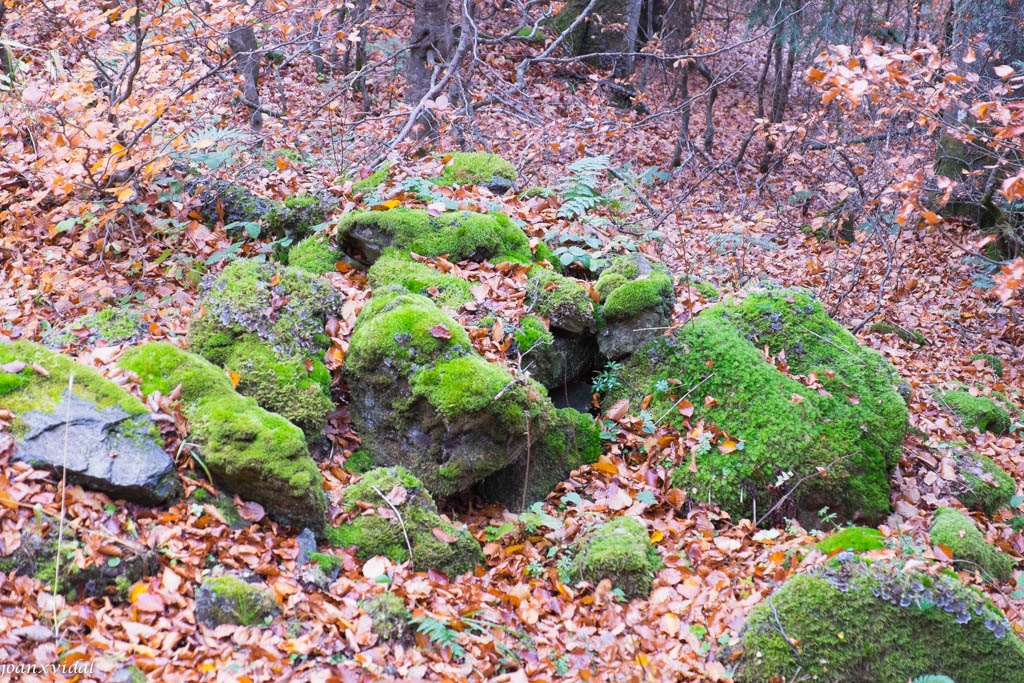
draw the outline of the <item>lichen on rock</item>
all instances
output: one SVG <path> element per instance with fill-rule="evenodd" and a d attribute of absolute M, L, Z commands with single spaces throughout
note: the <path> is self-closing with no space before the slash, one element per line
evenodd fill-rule
<path fill-rule="evenodd" d="M 452 576 L 471 571 L 481 559 L 480 546 L 465 527 L 455 525 L 441 518 L 428 492 L 417 478 L 402 466 L 372 469 L 343 491 L 342 506 L 355 515 L 346 523 L 327 529 L 327 538 L 334 546 L 345 547 L 355 546 L 357 557 L 364 560 L 380 554 L 398 562 L 410 559 L 410 546 L 414 570 L 436 569 Z"/>
<path fill-rule="evenodd" d="M 1017 681 L 1024 666 L 1024 644 L 1017 638 L 1005 616 L 978 592 L 946 574 L 933 575 L 889 563 L 865 561 L 849 553 L 840 553 L 833 562 L 789 579 L 749 612 L 734 661 L 738 683 L 793 679 L 797 672 L 811 680 L 903 683 L 925 673 L 944 674 L 957 681 Z"/>

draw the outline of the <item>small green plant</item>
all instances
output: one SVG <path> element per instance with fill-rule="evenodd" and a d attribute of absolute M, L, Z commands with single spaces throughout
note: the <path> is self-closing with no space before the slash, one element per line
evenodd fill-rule
<path fill-rule="evenodd" d="M 488 525 L 485 529 L 485 539 L 489 542 L 497 541 L 509 534 L 514 533 L 516 529 L 516 525 L 510 522 L 506 522 L 497 527 Z"/>
<path fill-rule="evenodd" d="M 465 654 L 465 649 L 458 641 L 459 633 L 451 628 L 448 624 L 432 617 L 425 616 L 413 619 L 412 623 L 416 625 L 418 632 L 426 636 L 433 645 L 440 647 L 447 647 L 453 657 L 461 659 Z"/>
<path fill-rule="evenodd" d="M 535 561 L 528 563 L 526 571 L 528 576 L 532 578 L 538 578 L 542 576 L 544 572 L 544 566 L 542 563 Z"/>
<path fill-rule="evenodd" d="M 576 573 L 576 564 L 574 558 L 567 554 L 559 558 L 556 564 L 556 568 L 560 582 L 564 584 L 571 583 Z"/>
<path fill-rule="evenodd" d="M 545 512 L 541 502 L 535 502 L 526 510 L 519 514 L 519 521 L 524 527 L 528 533 L 534 533 L 541 527 L 557 530 L 563 528 L 563 524 L 561 520 Z"/>
<path fill-rule="evenodd" d="M 837 513 L 833 512 L 829 512 L 829 507 L 825 506 L 818 510 L 817 514 L 822 525 L 830 525 L 836 528 L 840 528 L 836 523 Z"/>
<path fill-rule="evenodd" d="M 616 373 L 622 366 L 621 362 L 609 361 L 602 372 L 597 375 L 592 384 L 592 391 L 599 393 L 605 393 L 613 390 L 619 387 L 621 383 Z"/>
<path fill-rule="evenodd" d="M 586 157 L 570 164 L 567 168 L 570 174 L 567 178 L 563 179 L 561 186 L 563 203 L 559 211 L 559 216 L 569 219 L 579 218 L 597 206 L 608 202 L 608 198 L 603 195 L 600 189 L 601 180 L 604 174 L 610 167 L 610 158 L 607 154 L 594 157 Z"/>

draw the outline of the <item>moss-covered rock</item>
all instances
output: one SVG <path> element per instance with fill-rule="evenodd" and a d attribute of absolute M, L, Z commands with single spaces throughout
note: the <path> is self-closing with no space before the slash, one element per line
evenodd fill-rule
<path fill-rule="evenodd" d="M 930 537 L 933 544 L 945 546 L 952 550 L 954 561 L 964 563 L 961 568 L 969 570 L 979 569 L 1001 580 L 1007 580 L 1015 564 L 1013 559 L 986 542 L 984 536 L 971 519 L 960 511 L 950 508 L 938 508 L 935 513 L 930 531 Z"/>
<path fill-rule="evenodd" d="M 211 628 L 226 624 L 234 624 L 244 626 L 260 626 L 279 615 L 281 611 L 273 592 L 268 587 L 253 583 L 234 575 L 222 575 L 205 579 L 196 592 L 195 605 L 196 620 Z"/>
<path fill-rule="evenodd" d="M 261 223 L 264 217 L 276 205 L 273 201 L 256 195 L 243 185 L 216 178 L 202 178 L 187 184 L 185 189 L 189 193 L 197 195 L 199 202 L 197 212 L 205 224 L 211 227 L 236 223 Z"/>
<path fill-rule="evenodd" d="M 970 357 L 972 361 L 983 360 L 998 378 L 1003 378 L 1003 363 L 996 355 L 981 353 L 979 354 L 974 354 Z"/>
<path fill-rule="evenodd" d="M 547 319 L 552 329 L 571 335 L 580 335 L 594 332 L 597 326 L 596 308 L 595 303 L 586 289 L 578 282 L 549 269 L 534 265 L 528 273 L 527 294 L 525 305 L 532 312 Z"/>
<path fill-rule="evenodd" d="M 1011 416 L 1005 407 L 989 396 L 972 395 L 966 390 L 958 389 L 941 393 L 939 397 L 942 403 L 961 419 L 963 425 L 969 429 L 976 428 L 980 431 L 990 431 L 994 433 L 1001 434 L 1008 432 L 1012 424 Z"/>
<path fill-rule="evenodd" d="M 274 205 L 267 213 L 264 218 L 264 224 L 269 234 L 275 238 L 287 238 L 297 241 L 309 236 L 316 226 L 325 222 L 327 215 L 334 207 L 335 203 L 322 197 L 308 194 L 296 195 Z"/>
<path fill-rule="evenodd" d="M 356 193 L 367 192 L 376 188 L 387 180 L 391 164 L 389 161 L 385 161 L 374 171 L 366 177 L 354 182 L 351 189 Z"/>
<path fill-rule="evenodd" d="M 0 558 L 0 573 L 32 577 L 41 582 L 48 591 L 59 593 L 71 599 L 106 597 L 116 603 L 127 599 L 128 587 L 146 577 L 153 575 L 159 568 L 159 559 L 154 551 L 130 540 L 120 545 L 121 555 L 117 557 L 90 553 L 85 549 L 95 546 L 95 542 L 87 544 L 83 534 L 91 533 L 87 530 L 77 531 L 65 523 L 58 562 L 58 519 L 38 512 L 20 528 L 20 545 L 12 554 Z"/>
<path fill-rule="evenodd" d="M 884 537 L 878 529 L 863 527 L 849 527 L 832 533 L 814 546 L 823 553 L 830 554 L 844 550 L 855 552 L 864 552 L 884 548 Z"/>
<path fill-rule="evenodd" d="M 954 493 L 965 507 L 981 511 L 991 516 L 1003 507 L 1011 507 L 1010 502 L 1016 491 L 1016 484 L 1013 477 L 986 456 L 971 453 L 960 455 L 957 469 L 958 477 L 957 486 Z"/>
<path fill-rule="evenodd" d="M 482 214 L 465 211 L 443 213 L 434 217 L 424 210 L 397 208 L 385 211 L 357 211 L 347 214 L 339 221 L 337 229 L 338 242 L 345 247 L 356 250 L 372 263 L 389 247 L 395 247 L 429 257 L 444 256 L 453 261 L 469 260 L 498 262 L 507 261 L 530 263 L 533 257 L 528 238 L 505 214 L 497 213 Z"/>
<path fill-rule="evenodd" d="M 922 346 L 928 343 L 924 334 L 916 330 L 893 324 L 886 321 L 882 321 L 871 324 L 870 331 L 881 334 L 894 334 L 902 340 Z"/>
<path fill-rule="evenodd" d="M 402 466 L 370 470 L 357 482 L 344 489 L 342 504 L 348 512 L 359 513 L 348 522 L 328 529 L 327 538 L 334 545 L 342 547 L 356 546 L 356 556 L 363 560 L 380 555 L 399 561 L 408 561 L 411 547 L 414 570 L 436 569 L 452 576 L 472 570 L 481 559 L 480 546 L 465 527 L 452 524 L 440 517 L 433 501 L 421 482 Z"/>
<path fill-rule="evenodd" d="M 13 460 L 41 469 L 66 472 L 70 481 L 115 497 L 150 505 L 164 504 L 181 494 L 181 486 L 172 459 L 163 449 L 164 441 L 159 429 L 149 416 L 149 410 L 134 396 L 93 369 L 81 365 L 66 357 L 33 342 L 0 343 L 0 406 L 14 413 L 10 428 L 15 440 Z M 69 383 L 74 386 L 68 396 Z"/>
<path fill-rule="evenodd" d="M 809 680 L 903 683 L 921 674 L 944 674 L 957 681 L 1018 681 L 1024 662 L 1024 644 L 1014 634 L 1007 619 L 977 591 L 944 574 L 934 576 L 883 563 L 871 563 L 845 553 L 825 567 L 792 577 L 751 610 L 741 636 L 742 655 L 735 661 L 737 683 L 751 683 L 772 680 L 794 680 L 799 675 Z"/>
<path fill-rule="evenodd" d="M 439 305 L 457 309 L 462 304 L 472 300 L 469 282 L 453 275 L 443 273 L 411 258 L 407 253 L 397 249 L 387 249 L 368 271 L 368 283 L 375 289 L 397 284 L 414 294 L 422 294 L 431 298 Z"/>
<path fill-rule="evenodd" d="M 618 0 L 598 0 L 589 15 L 580 22 L 575 29 L 566 36 L 565 47 L 574 55 L 581 56 L 599 53 L 614 53 L 626 50 L 624 43 L 624 30 L 628 20 L 626 13 L 626 4 Z M 589 4 L 589 0 L 569 0 L 550 21 L 552 33 L 559 36 L 570 27 Z M 607 66 L 610 61 L 609 57 L 598 58 L 598 64 Z M 646 17 L 639 22 L 641 27 L 646 26 Z"/>
<path fill-rule="evenodd" d="M 342 258 L 342 254 L 331 245 L 328 235 L 324 234 L 314 234 L 300 241 L 289 249 L 287 257 L 288 266 L 316 275 L 335 272 L 337 264 Z"/>
<path fill-rule="evenodd" d="M 302 431 L 282 416 L 263 410 L 256 402 L 235 392 L 223 371 L 197 355 L 188 353 L 168 343 L 148 344 L 128 350 L 118 364 L 140 376 L 143 392 L 156 390 L 169 394 L 180 383 L 183 388 L 181 396 L 187 409 L 191 430 L 190 441 L 198 446 L 203 462 L 216 481 L 226 489 L 263 505 L 271 518 L 283 523 L 320 531 L 325 524 L 326 502 L 320 474 L 308 451 Z"/>
<path fill-rule="evenodd" d="M 605 396 L 606 406 L 620 398 L 640 399 L 653 395 L 648 411 L 681 426 L 683 418 L 676 404 L 684 396 L 694 407 L 693 418 L 716 424 L 738 444 L 736 449 L 726 453 L 710 444 L 695 453 L 696 472 L 681 466 L 673 474 L 674 485 L 689 491 L 693 500 L 711 500 L 737 517 L 751 517 L 755 507 L 761 515 L 786 495 L 785 514 L 812 528 L 821 523 L 816 512 L 826 506 L 842 520 L 880 522 L 889 511 L 889 475 L 899 456 L 908 420 L 906 404 L 895 388 L 898 379 L 892 366 L 876 352 L 859 346 L 852 335 L 828 317 L 820 304 L 801 291 L 753 292 L 741 301 L 727 299 L 690 320 L 671 338 L 658 338 L 633 355 L 618 373 L 620 385 Z M 792 377 L 813 375 L 818 381 L 812 388 Z M 777 363 L 767 363 L 763 354 L 766 347 Z M 784 356 L 788 374 L 777 368 Z M 825 469 L 827 476 L 813 476 L 817 468 Z"/>
<path fill-rule="evenodd" d="M 500 156 L 484 152 L 460 152 L 452 155 L 439 178 L 434 179 L 435 183 L 446 186 L 459 185 L 479 185 L 485 187 L 495 194 L 503 194 L 511 188 L 517 177 L 515 166 Z"/>
<path fill-rule="evenodd" d="M 618 360 L 626 357 L 653 338 L 662 334 L 665 328 L 671 324 L 673 307 L 675 299 L 671 277 L 662 265 L 652 265 L 642 254 L 631 254 L 614 258 L 598 279 L 595 288 L 601 297 L 602 313 L 605 323 L 598 336 L 598 342 L 602 355 L 611 360 Z"/>
<path fill-rule="evenodd" d="M 224 363 L 238 337 L 248 334 L 256 334 L 276 352 L 288 356 L 322 352 L 329 343 L 323 332 L 327 316 L 339 306 L 339 298 L 329 283 L 297 268 L 281 267 L 251 259 L 238 259 L 227 266 L 220 275 L 204 279 L 200 304 L 203 314 L 193 323 L 189 336 L 191 347 L 197 353 L 217 364 Z"/>
<path fill-rule="evenodd" d="M 53 328 L 47 332 L 44 338 L 46 345 L 56 349 L 73 343 L 92 344 L 99 340 L 111 343 L 129 342 L 138 337 L 143 328 L 142 322 L 136 313 L 130 310 L 111 306 L 95 313 L 78 317 L 66 325 Z"/>
<path fill-rule="evenodd" d="M 627 599 L 646 597 L 650 593 L 655 572 L 662 567 L 660 556 L 653 545 L 643 524 L 634 517 L 622 516 L 601 524 L 586 535 L 579 545 L 576 560 L 577 567 L 583 578 L 595 584 L 604 579 L 609 579 L 614 587 L 622 590 Z"/>
<path fill-rule="evenodd" d="M 396 594 L 389 592 L 384 592 L 375 595 L 361 603 L 361 607 L 371 618 L 373 632 L 382 640 L 398 640 L 403 638 L 410 630 L 412 614 L 405 606 L 403 601 Z"/>

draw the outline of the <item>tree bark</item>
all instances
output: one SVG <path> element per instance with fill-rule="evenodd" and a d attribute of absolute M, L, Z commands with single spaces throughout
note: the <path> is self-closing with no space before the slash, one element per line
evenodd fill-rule
<path fill-rule="evenodd" d="M 410 53 L 406 76 L 407 80 L 406 103 L 416 106 L 430 90 L 434 79 L 451 57 L 453 38 L 449 17 L 447 0 L 416 0 L 412 34 L 410 38 Z M 422 127 L 421 135 L 436 135 L 436 120 L 430 112 L 425 109 L 418 122 Z"/>
<path fill-rule="evenodd" d="M 631 53 L 636 52 L 639 25 L 643 0 L 627 0 L 625 10 L 626 28 L 622 42 L 622 50 L 624 54 L 616 59 L 612 78 L 625 80 L 629 79 L 634 72 L 635 58 Z"/>
<path fill-rule="evenodd" d="M 250 125 L 255 130 L 262 130 L 262 118 L 261 107 L 258 89 L 261 55 L 258 47 L 253 28 L 249 25 L 233 29 L 228 35 L 228 45 L 235 59 L 237 72 L 244 77 L 243 96 L 244 103 L 250 110 Z"/>
<path fill-rule="evenodd" d="M 10 53 L 8 49 L 5 45 L 0 44 L 0 73 L 9 77 L 13 76 L 13 65 Z M 0 35 L 1 37 L 5 22 L 6 4 L 0 1 Z"/>

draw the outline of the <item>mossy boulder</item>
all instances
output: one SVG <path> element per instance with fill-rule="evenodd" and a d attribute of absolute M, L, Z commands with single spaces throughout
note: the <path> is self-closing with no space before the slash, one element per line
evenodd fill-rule
<path fill-rule="evenodd" d="M 886 321 L 880 321 L 871 325 L 870 331 L 881 334 L 894 334 L 904 341 L 922 346 L 928 344 L 927 339 L 924 334 L 916 330 L 898 325 L 893 324 Z"/>
<path fill-rule="evenodd" d="M 140 400 L 93 369 L 80 365 L 71 359 L 32 342 L 0 343 L 0 408 L 7 408 L 16 415 L 10 426 L 15 442 L 13 461 L 27 463 L 37 468 L 58 472 L 66 469 L 68 480 L 115 497 L 150 505 L 165 504 L 180 495 L 181 487 L 172 459 L 163 449 L 163 436 Z M 73 387 L 68 396 L 69 380 Z"/>
<path fill-rule="evenodd" d="M 228 266 L 217 278 L 207 281 L 200 302 L 203 313 L 193 324 L 189 336 L 193 351 L 238 375 L 238 391 L 257 400 L 264 408 L 282 415 L 296 424 L 312 439 L 319 435 L 333 406 L 330 396 L 330 376 L 321 359 L 330 341 L 323 332 L 327 317 L 339 304 L 338 298 L 328 283 L 296 268 L 282 268 L 249 260 L 239 260 Z"/>
<path fill-rule="evenodd" d="M 517 172 L 512 164 L 500 156 L 484 152 L 462 152 L 452 154 L 440 177 L 433 179 L 435 183 L 446 186 L 459 185 L 477 185 L 485 187 L 495 194 L 501 195 L 510 190 L 517 178 Z"/>
<path fill-rule="evenodd" d="M 403 466 L 372 469 L 343 492 L 342 505 L 347 511 L 357 514 L 350 521 L 327 530 L 327 538 L 335 546 L 356 548 L 356 556 L 364 561 L 380 554 L 398 562 L 409 560 L 411 546 L 413 566 L 416 571 L 435 569 L 452 576 L 472 571 L 481 558 L 480 546 L 465 527 L 452 524 L 441 517 L 424 485 Z"/>
<path fill-rule="evenodd" d="M 990 431 L 994 433 L 1001 434 L 1008 432 L 1012 424 L 1011 416 L 1007 409 L 992 397 L 977 395 L 972 395 L 969 391 L 960 389 L 940 393 L 940 399 L 943 404 L 960 419 L 967 429 L 976 428 L 980 431 Z"/>
<path fill-rule="evenodd" d="M 128 588 L 133 584 L 155 573 L 160 565 L 156 552 L 130 540 L 118 546 L 122 553 L 117 557 L 89 553 L 86 549 L 96 545 L 85 541 L 84 534 L 93 533 L 86 529 L 78 531 L 65 523 L 63 533 L 63 539 L 58 546 L 59 522 L 56 518 L 37 511 L 20 529 L 20 545 L 12 554 L 0 558 L 0 573 L 33 577 L 41 582 L 48 591 L 59 593 L 73 599 L 104 597 L 118 603 L 128 598 Z M 58 547 L 60 555 L 58 564 Z"/>
<path fill-rule="evenodd" d="M 691 419 L 715 424 L 735 442 L 735 449 L 719 448 L 710 443 L 695 452 L 695 472 L 686 466 L 675 469 L 672 482 L 696 500 L 710 500 L 736 517 L 752 517 L 755 507 L 760 515 L 782 500 L 778 512 L 811 528 L 821 524 L 817 512 L 826 506 L 842 521 L 881 522 L 889 511 L 889 476 L 898 459 L 908 419 L 907 407 L 896 389 L 898 379 L 893 366 L 875 351 L 860 346 L 851 334 L 829 318 L 820 304 L 800 290 L 751 292 L 742 300 L 730 298 L 700 313 L 669 338 L 657 338 L 635 353 L 617 374 L 621 385 L 604 396 L 606 407 L 622 397 L 639 401 L 651 394 L 649 413 L 681 426 L 686 416 L 679 410 L 684 394 L 693 411 Z M 775 360 L 765 361 L 765 349 Z"/>
<path fill-rule="evenodd" d="M 264 224 L 269 235 L 277 239 L 286 238 L 297 241 L 309 236 L 318 225 L 324 223 L 329 212 L 335 207 L 336 203 L 328 198 L 309 194 L 299 194 L 277 203 L 266 213 Z"/>
<path fill-rule="evenodd" d="M 372 630 L 381 640 L 390 641 L 402 639 L 411 629 L 412 614 L 406 607 L 401 598 L 390 592 L 382 592 L 360 603 L 363 610 L 372 618 Z"/>
<path fill-rule="evenodd" d="M 469 282 L 459 277 L 441 272 L 412 258 L 407 253 L 397 249 L 387 249 L 368 271 L 368 283 L 375 289 L 398 284 L 413 294 L 421 294 L 434 300 L 438 305 L 456 309 L 462 304 L 472 300 Z"/>
<path fill-rule="evenodd" d="M 527 293 L 525 305 L 532 313 L 547 319 L 551 329 L 569 335 L 580 335 L 593 333 L 598 324 L 596 306 L 588 291 L 578 282 L 549 269 L 534 265 L 528 272 Z"/>
<path fill-rule="evenodd" d="M 987 457 L 982 455 L 970 453 L 958 456 L 957 471 L 958 475 L 957 488 L 953 492 L 965 507 L 981 511 L 991 516 L 1004 507 L 1011 507 L 1010 501 L 1016 492 L 1016 483 L 1012 476 Z"/>
<path fill-rule="evenodd" d="M 131 310 L 115 307 L 110 307 L 94 313 L 81 316 L 62 326 L 53 328 L 46 333 L 44 341 L 48 347 L 59 348 L 73 343 L 92 344 L 100 340 L 110 343 L 119 343 L 132 341 L 139 336 L 143 329 L 143 325 L 138 315 Z"/>
<path fill-rule="evenodd" d="M 884 548 L 884 537 L 878 529 L 863 527 L 849 527 L 844 529 L 836 531 L 817 543 L 814 547 L 824 553 L 829 554 L 841 551 L 865 552 Z"/>
<path fill-rule="evenodd" d="M 371 264 L 389 247 L 395 247 L 429 257 L 445 256 L 452 261 L 466 260 L 499 262 L 508 261 L 531 263 L 533 256 L 526 234 L 504 214 L 498 213 L 483 214 L 466 211 L 448 212 L 433 216 L 424 210 L 397 208 L 385 211 L 357 211 L 347 214 L 339 221 L 336 234 L 339 244 L 362 254 Z"/>
<path fill-rule="evenodd" d="M 188 193 L 195 194 L 199 201 L 197 212 L 203 222 L 210 227 L 235 223 L 262 223 L 263 218 L 275 207 L 275 202 L 254 194 L 243 185 L 216 178 L 205 178 L 189 182 L 185 188 Z"/>
<path fill-rule="evenodd" d="M 978 569 L 1001 580 L 1008 580 L 1015 564 L 1013 558 L 987 543 L 984 536 L 968 516 L 957 510 L 950 508 L 940 508 L 936 510 L 930 530 L 930 536 L 932 544 L 945 546 L 952 551 L 954 562 L 958 562 L 961 569 L 972 571 Z"/>
<path fill-rule="evenodd" d="M 169 343 L 157 342 L 130 349 L 119 361 L 120 366 L 139 375 L 145 394 L 157 390 L 169 395 L 179 384 L 183 387 L 181 398 L 186 407 L 191 429 L 190 442 L 197 445 L 203 462 L 218 484 L 232 492 L 263 505 L 268 515 L 279 522 L 320 531 L 325 524 L 326 500 L 319 471 L 309 454 L 303 432 L 282 416 L 266 411 L 253 400 L 236 393 L 224 371 L 197 355 L 186 352 Z"/>
<path fill-rule="evenodd" d="M 493 474 L 529 459 L 530 482 L 541 482 L 540 474 L 552 468 L 566 474 L 581 462 L 590 440 L 584 435 L 566 442 L 566 430 L 579 424 L 557 413 L 541 386 L 529 381 L 518 381 L 504 368 L 486 361 L 474 351 L 466 331 L 428 298 L 394 286 L 378 291 L 362 311 L 352 335 L 344 373 L 351 391 L 351 418 L 365 445 L 379 464 L 405 466 L 416 475 L 433 495 L 446 496 L 462 492 Z M 499 497 L 521 501 L 524 482 L 506 478 L 505 488 Z"/>
<path fill-rule="evenodd" d="M 671 277 L 662 265 L 652 265 L 642 254 L 616 256 L 602 273 L 595 286 L 601 300 L 604 325 L 598 335 L 598 345 L 603 356 L 611 361 L 625 358 L 653 338 L 662 334 L 671 323 L 675 296 Z"/>
<path fill-rule="evenodd" d="M 575 561 L 578 569 L 583 578 L 595 584 L 604 579 L 609 579 L 614 587 L 622 590 L 627 599 L 648 597 L 653 584 L 654 573 L 662 567 L 660 556 L 651 541 L 644 525 L 634 517 L 622 516 L 601 524 L 587 534 L 580 543 Z"/>
<path fill-rule="evenodd" d="M 281 610 L 273 592 L 267 587 L 250 581 L 235 575 L 228 574 L 206 578 L 196 591 L 195 604 L 195 615 L 197 621 L 211 628 L 226 624 L 232 624 L 244 626 L 261 626 L 280 614 Z"/>
<path fill-rule="evenodd" d="M 288 250 L 287 259 L 288 266 L 301 270 L 312 275 L 320 275 L 335 272 L 337 263 L 343 259 L 343 255 L 331 244 L 329 236 L 325 234 L 314 234 L 303 239 Z"/>
<path fill-rule="evenodd" d="M 1024 662 L 1024 644 L 1014 633 L 1006 617 L 978 592 L 946 574 L 931 575 L 890 564 L 863 560 L 844 552 L 827 566 L 792 577 L 751 610 L 741 634 L 741 653 L 737 652 L 735 681 L 749 683 L 773 680 L 795 680 L 798 675 L 810 680 L 904 683 L 922 674 L 944 674 L 957 681 L 1018 681 Z"/>

